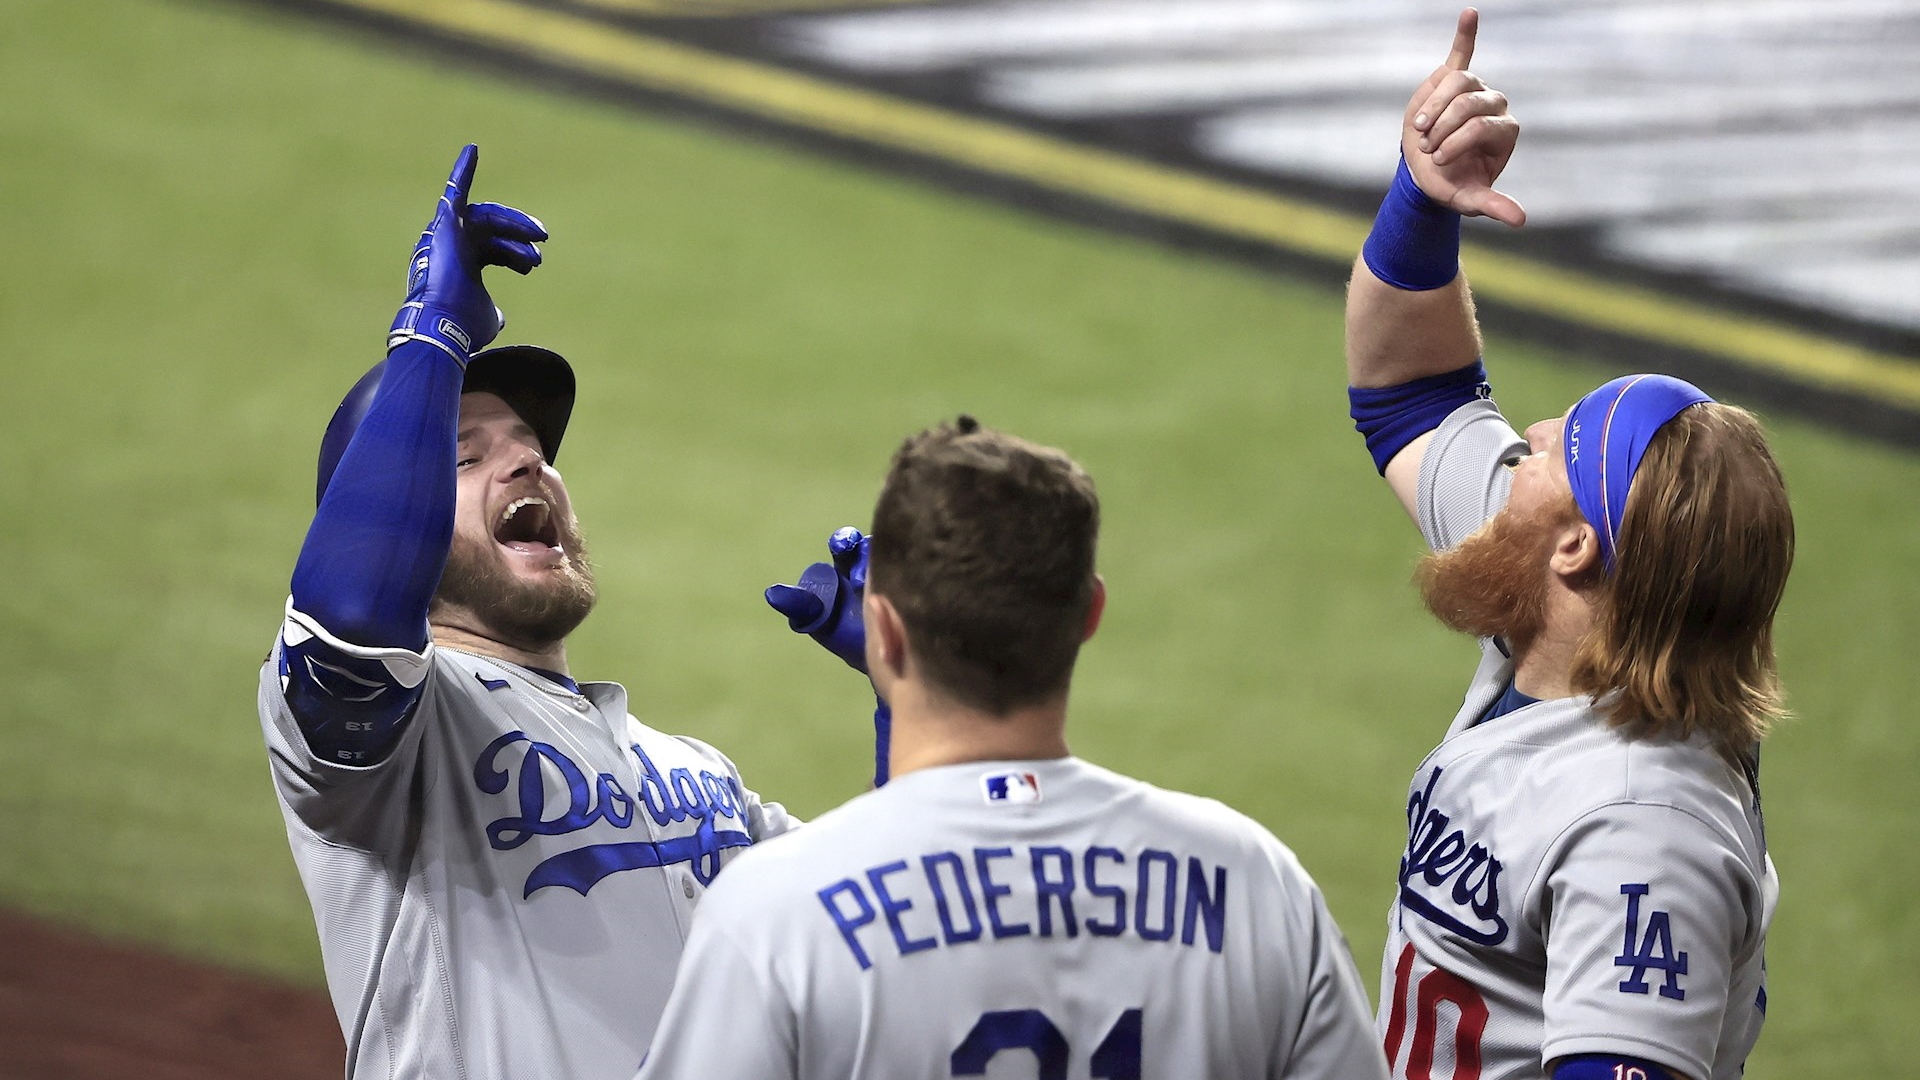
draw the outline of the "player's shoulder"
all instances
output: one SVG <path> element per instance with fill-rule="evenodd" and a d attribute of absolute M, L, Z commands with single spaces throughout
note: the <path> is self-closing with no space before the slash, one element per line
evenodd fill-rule
<path fill-rule="evenodd" d="M 1213 837 L 1223 840 L 1276 845 L 1284 849 L 1285 845 L 1264 825 L 1249 815 L 1213 797 L 1160 786 L 1140 779 L 1110 773 L 1135 791 L 1144 809 L 1161 817 L 1174 826 L 1198 835 Z"/>
<path fill-rule="evenodd" d="M 1147 802 L 1165 816 L 1171 833 L 1185 837 L 1195 849 L 1211 851 L 1286 894 L 1300 897 L 1317 891 L 1318 886 L 1291 847 L 1269 827 L 1245 813 L 1214 798 L 1148 784 Z"/>
<path fill-rule="evenodd" d="M 1585 707 L 1579 737 L 1570 741 L 1563 760 L 1554 761 L 1554 767 L 1569 778 L 1583 774 L 1604 781 L 1595 794 L 1608 798 L 1639 802 L 1715 800 L 1747 790 L 1744 774 L 1707 736 L 1684 738 L 1640 736 L 1611 721 L 1603 708 Z"/>
<path fill-rule="evenodd" d="M 1521 782 L 1525 788 L 1551 794 L 1542 805 L 1542 818 L 1558 815 L 1574 821 L 1628 807 L 1670 811 L 1725 830 L 1742 833 L 1752 797 L 1752 785 L 1745 772 L 1705 737 L 1682 739 L 1635 735 L 1608 721 L 1605 711 L 1584 697 L 1540 703 L 1488 725 L 1494 747 L 1501 745 L 1524 760 L 1517 763 L 1489 762 L 1491 766 Z M 1513 720 L 1511 734 L 1501 739 L 1498 726 Z"/>
<path fill-rule="evenodd" d="M 1424 538 L 1434 550 L 1449 550 L 1477 529 L 1506 502 L 1512 477 L 1502 464 L 1526 452 L 1526 444 L 1490 398 L 1478 398 L 1451 411 L 1433 433 L 1422 456 L 1415 486 L 1414 516 Z"/>

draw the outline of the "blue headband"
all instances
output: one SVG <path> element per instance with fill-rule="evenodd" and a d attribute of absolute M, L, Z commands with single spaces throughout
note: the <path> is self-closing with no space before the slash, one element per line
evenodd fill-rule
<path fill-rule="evenodd" d="M 1643 374 L 1614 379 L 1583 397 L 1567 414 L 1562 438 L 1569 482 L 1579 510 L 1598 535 L 1605 570 L 1614 570 L 1617 531 L 1623 518 L 1632 481 L 1653 435 L 1685 408 L 1714 400 L 1691 384 L 1671 376 Z"/>

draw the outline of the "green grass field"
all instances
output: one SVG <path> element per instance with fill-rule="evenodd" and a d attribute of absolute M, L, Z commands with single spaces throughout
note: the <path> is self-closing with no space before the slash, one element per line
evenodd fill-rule
<path fill-rule="evenodd" d="M 727 748 L 758 789 L 814 815 L 862 788 L 869 743 L 862 684 L 782 628 L 758 593 L 818 556 L 832 527 L 865 520 L 889 451 L 902 435 L 961 410 L 1078 455 L 1101 484 L 1110 613 L 1080 667 L 1071 737 L 1079 754 L 1159 783 L 1222 797 L 1273 827 L 1317 874 L 1372 984 L 1411 770 L 1443 729 L 1472 665 L 1471 646 L 1430 625 L 1407 582 L 1418 544 L 1344 422 L 1338 292 L 1081 229 L 783 148 L 532 88 L 398 44 L 242 7 L 154 0 L 13 0 L 0 10 L 0 190 L 12 237 L 0 276 L 0 335 L 10 414 L 0 539 L 0 649 L 9 658 L 0 724 L 0 903 L 317 986 L 318 951 L 268 782 L 252 694 L 311 507 L 313 450 L 338 395 L 379 353 L 412 242 L 462 141 L 483 145 L 477 196 L 520 204 L 549 224 L 548 265 L 528 279 L 495 281 L 512 339 L 549 343 L 574 359 L 584 392 L 561 461 L 600 562 L 603 605 L 575 640 L 575 673 L 626 682 L 641 719 Z M 1920 875 L 1906 845 L 1920 817 L 1913 702 L 1920 693 L 1920 460 L 1783 418 L 1773 425 L 1799 517 L 1800 551 L 1779 640 L 1796 711 L 1766 757 L 1771 840 L 1785 886 L 1769 949 L 1772 1012 L 1749 1077 L 1898 1075 L 1920 993 Z M 1517 418 L 1552 414 L 1607 373 L 1496 338 L 1488 349 L 1503 404 Z"/>

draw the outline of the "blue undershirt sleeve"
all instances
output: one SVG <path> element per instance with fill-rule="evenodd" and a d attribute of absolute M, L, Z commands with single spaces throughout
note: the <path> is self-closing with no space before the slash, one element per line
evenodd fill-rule
<path fill-rule="evenodd" d="M 1483 363 L 1478 359 L 1462 368 L 1380 389 L 1349 387 L 1350 414 L 1358 431 L 1362 434 L 1378 471 L 1383 475 L 1391 459 L 1422 434 L 1436 429 L 1451 412 L 1476 399 L 1492 396 Z"/>
<path fill-rule="evenodd" d="M 459 363 L 430 342 L 409 341 L 392 350 L 375 396 L 331 478 L 306 537 L 294 570 L 281 667 L 287 699 L 315 756 L 352 766 L 377 763 L 392 745 L 423 689 L 422 670 L 395 659 L 395 654 L 421 654 L 428 646 L 427 612 L 452 544 L 456 491 L 455 446 L 463 372 Z"/>
<path fill-rule="evenodd" d="M 459 364 L 436 346 L 411 340 L 394 349 L 371 405 L 336 468 L 307 535 L 292 578 L 293 606 L 343 640 L 368 647 L 423 648 L 427 640 L 426 613 L 446 560 L 452 537 L 455 501 L 455 441 L 463 373 Z"/>

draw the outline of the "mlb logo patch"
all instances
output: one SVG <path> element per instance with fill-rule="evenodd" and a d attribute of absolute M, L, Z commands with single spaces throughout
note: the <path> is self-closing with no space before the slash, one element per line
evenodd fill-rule
<path fill-rule="evenodd" d="M 985 774 L 981 779 L 984 797 L 988 804 L 1026 804 L 1040 802 L 1041 796 L 1037 776 L 1029 772 L 1001 772 Z"/>

